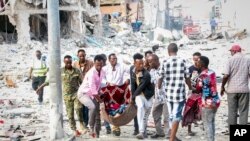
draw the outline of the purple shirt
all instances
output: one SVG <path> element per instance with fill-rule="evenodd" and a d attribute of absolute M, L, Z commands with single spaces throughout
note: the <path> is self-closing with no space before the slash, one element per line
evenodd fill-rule
<path fill-rule="evenodd" d="M 84 78 L 83 82 L 80 87 L 78 91 L 78 96 L 84 95 L 86 94 L 93 99 L 95 95 L 98 95 L 98 92 L 101 87 L 101 83 L 103 78 L 104 78 L 105 74 L 103 70 L 101 70 L 100 75 L 99 77 L 99 74 L 95 67 L 92 67 L 87 73 Z"/>

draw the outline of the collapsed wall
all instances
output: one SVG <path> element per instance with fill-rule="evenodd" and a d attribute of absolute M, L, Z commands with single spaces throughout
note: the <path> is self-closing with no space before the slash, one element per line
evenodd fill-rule
<path fill-rule="evenodd" d="M 11 23 L 15 28 L 16 33 L 17 31 L 17 37 L 19 45 L 20 44 L 28 42 L 32 39 L 39 40 L 47 40 L 48 36 L 47 29 L 47 0 L 10 0 L 8 1 L 2 1 L 4 2 L 0 7 L 0 16 L 8 16 L 8 21 L 1 22 L 0 26 L 4 26 L 7 23 Z M 101 35 L 102 31 L 101 26 L 101 14 L 99 4 L 100 6 L 100 0 L 59 0 L 60 19 L 61 33 L 61 37 L 70 38 L 80 38 L 79 34 L 84 35 L 86 31 L 86 22 L 93 23 L 93 30 L 92 34 Z M 0 37 L 2 32 L 7 32 L 6 30 L 0 31 Z M 8 36 L 4 36 L 6 42 Z"/>

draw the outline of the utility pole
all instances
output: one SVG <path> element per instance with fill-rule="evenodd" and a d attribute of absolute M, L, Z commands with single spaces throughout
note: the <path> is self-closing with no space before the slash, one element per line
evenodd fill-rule
<path fill-rule="evenodd" d="M 170 13 L 169 4 L 169 0 L 166 0 L 166 14 L 167 18 L 165 19 L 166 29 L 170 29 L 169 30 L 171 29 L 170 24 Z"/>
<path fill-rule="evenodd" d="M 61 75 L 61 63 L 60 58 L 61 60 L 60 51 L 60 33 L 59 12 L 59 0 L 47 0 L 48 26 L 48 36 L 49 58 L 49 75 L 50 97 L 50 119 L 50 140 L 59 140 L 63 138 L 64 137 L 63 124 L 63 111 L 62 96 Z"/>

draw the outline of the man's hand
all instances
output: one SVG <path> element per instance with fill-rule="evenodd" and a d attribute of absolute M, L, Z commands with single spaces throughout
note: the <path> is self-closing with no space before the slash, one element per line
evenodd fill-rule
<path fill-rule="evenodd" d="M 24 82 L 26 82 L 30 81 L 30 78 L 29 77 L 25 79 Z"/>
<path fill-rule="evenodd" d="M 188 92 L 188 96 L 189 95 L 193 94 L 193 90 L 189 90 Z"/>
<path fill-rule="evenodd" d="M 102 103 L 103 101 L 100 97 L 99 95 L 95 95 L 94 98 L 95 98 L 97 102 Z"/>
<path fill-rule="evenodd" d="M 197 89 L 195 88 L 193 88 L 191 89 L 192 93 L 197 93 Z"/>
<path fill-rule="evenodd" d="M 133 104 L 135 104 L 135 101 L 132 99 L 130 103 Z"/>
<path fill-rule="evenodd" d="M 135 104 L 135 96 L 132 96 L 131 101 L 130 103 L 133 104 Z"/>
<path fill-rule="evenodd" d="M 135 103 L 135 99 L 136 97 L 137 96 L 133 95 L 132 94 L 131 103 Z"/>
<path fill-rule="evenodd" d="M 112 84 L 110 82 L 106 82 L 106 86 L 112 86 Z"/>
<path fill-rule="evenodd" d="M 223 96 L 225 91 L 225 88 L 223 87 L 221 87 L 221 96 Z"/>
<path fill-rule="evenodd" d="M 126 85 L 129 85 L 130 83 L 129 79 L 128 78 L 125 82 Z"/>
<path fill-rule="evenodd" d="M 40 87 L 38 88 L 37 88 L 36 92 L 39 96 L 41 89 L 41 87 Z"/>
<path fill-rule="evenodd" d="M 158 81 L 158 89 L 161 89 L 163 81 L 163 78 L 160 78 Z"/>

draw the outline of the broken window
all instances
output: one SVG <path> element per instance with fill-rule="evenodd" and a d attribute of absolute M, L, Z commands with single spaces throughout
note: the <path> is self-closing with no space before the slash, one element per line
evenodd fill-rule
<path fill-rule="evenodd" d="M 34 40 L 48 40 L 48 29 L 47 18 L 47 14 L 33 14 L 35 15 L 31 15 L 29 21 L 30 19 L 30 29 L 31 39 Z M 60 29 L 61 37 L 63 38 L 67 38 L 70 32 L 69 19 L 69 12 L 61 11 L 59 12 L 60 20 Z"/>
<path fill-rule="evenodd" d="M 0 43 L 4 42 L 4 41 L 8 43 L 16 43 L 17 41 L 17 34 L 15 26 L 14 26 L 11 24 L 7 15 L 0 15 Z"/>
<path fill-rule="evenodd" d="M 30 25 L 30 31 L 31 39 L 34 40 L 43 40 L 43 39 L 47 40 L 48 36 L 48 32 L 47 31 L 48 27 L 47 22 L 47 15 L 45 14 L 33 14 L 35 15 L 31 15 L 29 19 Z"/>

